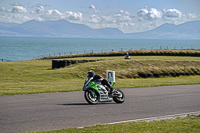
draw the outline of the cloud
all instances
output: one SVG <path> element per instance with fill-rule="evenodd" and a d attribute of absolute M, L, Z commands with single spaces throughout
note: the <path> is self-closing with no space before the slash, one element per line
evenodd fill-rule
<path fill-rule="evenodd" d="M 86 23 L 99 23 L 100 21 L 100 17 L 99 17 L 96 15 L 92 15 L 88 18 L 85 18 L 84 21 Z"/>
<path fill-rule="evenodd" d="M 9 5 L 13 6 L 23 6 L 21 4 L 17 3 L 14 3 Z"/>
<path fill-rule="evenodd" d="M 171 17 L 176 18 L 180 18 L 182 15 L 181 11 L 180 11 L 176 9 L 169 9 L 160 11 L 154 8 L 152 8 L 149 10 L 148 11 L 147 6 L 142 9 L 139 9 L 137 13 L 138 16 L 146 20 L 161 19 L 159 18 L 169 17 L 169 18 Z"/>
<path fill-rule="evenodd" d="M 28 11 L 26 10 L 27 9 L 22 6 L 13 6 L 13 8 L 11 12 L 14 13 L 28 13 Z"/>
<path fill-rule="evenodd" d="M 44 10 L 46 6 L 45 4 L 37 4 L 36 6 L 37 8 L 36 13 L 38 14 L 44 12 Z"/>
<path fill-rule="evenodd" d="M 0 10 L 1 11 L 5 11 L 6 10 L 5 7 L 1 7 Z"/>
<path fill-rule="evenodd" d="M 190 18 L 195 19 L 199 17 L 194 13 L 190 13 L 184 16 L 188 17 L 186 18 L 192 19 Z"/>
<path fill-rule="evenodd" d="M 122 10 L 118 10 L 120 11 L 116 13 L 104 14 L 103 13 L 94 15 L 95 14 L 93 14 L 88 17 L 86 17 L 82 20 L 86 23 L 90 23 L 90 26 L 93 22 L 93 24 L 104 25 L 108 24 L 110 26 L 111 24 L 115 25 L 116 24 L 124 23 L 128 22 L 132 20 L 133 16 L 130 15 L 132 14 L 127 11 Z M 96 10 L 95 6 L 93 5 L 92 4 L 89 8 L 93 10 Z"/>
<path fill-rule="evenodd" d="M 182 16 L 182 14 L 179 10 L 175 9 L 170 9 L 166 10 L 163 10 L 163 16 L 170 17 L 178 17 L 178 18 Z"/>
<path fill-rule="evenodd" d="M 94 5 L 90 5 L 89 8 L 93 10 L 95 10 L 96 9 Z"/>
<path fill-rule="evenodd" d="M 184 14 L 177 9 L 171 8 L 173 9 L 166 9 L 161 10 L 154 8 L 149 8 L 145 7 L 138 10 L 139 11 L 135 10 L 135 14 L 132 13 L 123 9 L 116 11 L 106 12 L 106 10 L 98 10 L 94 5 L 86 6 L 87 11 L 71 11 L 69 10 L 61 11 L 58 9 L 51 9 L 49 5 L 43 4 L 38 4 L 31 6 L 26 7 L 18 3 L 14 3 L 10 9 L 5 9 L 5 7 L 0 7 L 0 22 L 22 23 L 34 19 L 40 21 L 54 21 L 64 19 L 68 21 L 86 25 L 92 28 L 104 28 L 108 27 L 113 28 L 117 28 L 127 33 L 141 32 L 153 29 L 165 23 L 169 23 L 178 24 L 189 21 L 196 20 L 200 20 L 200 15 L 193 13 Z M 48 5 L 48 9 L 46 9 L 47 7 Z"/>
<path fill-rule="evenodd" d="M 149 20 L 160 18 L 162 18 L 162 12 L 157 10 L 158 9 L 152 8 L 149 10 L 148 11 L 147 6 L 142 9 L 139 9 L 137 13 L 138 16 L 144 19 Z"/>
<path fill-rule="evenodd" d="M 67 11 L 64 13 L 65 17 L 66 18 L 67 18 L 71 20 L 82 20 L 82 18 L 83 14 L 81 12 L 77 12 Z"/>
<path fill-rule="evenodd" d="M 121 11 L 120 9 L 119 14 L 126 15 L 128 15 L 129 17 L 130 13 L 129 12 L 122 10 Z"/>
<path fill-rule="evenodd" d="M 63 14 L 61 13 L 57 10 L 56 9 L 52 9 L 47 11 L 49 12 L 46 14 L 57 16 L 61 16 Z"/>
<path fill-rule="evenodd" d="M 158 9 L 152 8 L 151 7 L 151 11 L 150 9 L 148 16 L 149 14 L 149 18 L 154 19 L 158 18 L 162 18 L 162 14 L 161 11 L 156 10 Z"/>
<path fill-rule="evenodd" d="M 89 8 L 90 9 L 94 12 L 96 13 L 100 13 L 100 11 L 99 9 L 98 11 L 94 5 L 90 5 Z"/>
<path fill-rule="evenodd" d="M 14 3 L 9 5 L 13 6 L 12 10 L 8 10 L 8 12 L 17 13 L 28 13 L 27 9 L 23 7 L 24 6 L 18 3 Z"/>
<path fill-rule="evenodd" d="M 64 19 L 70 21 L 81 21 L 82 19 L 83 14 L 81 12 L 77 12 L 67 11 L 62 13 L 59 11 L 55 9 L 51 10 L 47 10 L 49 11 L 46 13 L 41 14 L 41 16 L 46 16 L 44 17 L 48 20 L 55 20 Z"/>

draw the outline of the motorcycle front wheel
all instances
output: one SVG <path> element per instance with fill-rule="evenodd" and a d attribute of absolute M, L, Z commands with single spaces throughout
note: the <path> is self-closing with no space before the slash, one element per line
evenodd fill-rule
<path fill-rule="evenodd" d="M 89 104 L 97 104 L 98 102 L 98 97 L 94 90 L 90 89 L 88 90 L 86 90 L 84 95 L 86 100 Z"/>
<path fill-rule="evenodd" d="M 117 103 L 123 103 L 125 100 L 125 96 L 123 92 L 119 89 L 115 89 L 116 93 L 116 96 L 113 97 L 113 100 Z M 114 93 L 115 93 L 115 92 L 114 91 Z"/>

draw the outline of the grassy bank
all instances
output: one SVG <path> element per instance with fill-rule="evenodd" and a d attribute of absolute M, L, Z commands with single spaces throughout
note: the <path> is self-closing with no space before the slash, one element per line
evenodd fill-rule
<path fill-rule="evenodd" d="M 0 62 L 0 95 L 28 94 L 50 92 L 54 92 L 73 91 L 82 90 L 82 87 L 87 71 L 93 69 L 96 73 L 106 77 L 105 72 L 107 70 L 112 70 L 116 71 L 116 83 L 115 87 L 120 88 L 143 87 L 154 86 L 190 84 L 200 84 L 200 78 L 199 73 L 200 67 L 200 58 L 198 57 L 158 56 L 132 56 L 132 60 L 124 60 L 122 55 L 117 57 L 97 57 L 97 59 L 104 58 L 105 60 L 100 61 L 96 62 L 82 63 L 74 64 L 70 66 L 64 68 L 52 70 L 51 67 L 51 62 Z M 140 72 L 153 73 L 160 72 L 160 78 L 141 78 Z M 174 77 L 169 72 L 188 72 L 188 75 L 179 75 L 179 77 Z M 95 57 L 79 57 L 78 59 L 89 59 Z M 170 75 L 163 75 L 164 72 Z"/>
<path fill-rule="evenodd" d="M 185 118 L 181 118 L 179 117 L 175 119 L 162 120 L 158 121 L 152 121 L 148 122 L 146 121 L 130 122 L 118 124 L 110 125 L 100 125 L 82 128 L 80 129 L 65 129 L 52 131 L 40 132 L 43 133 L 84 133 L 82 132 L 89 133 L 93 132 L 98 133 L 145 133 L 149 132 L 154 133 L 166 133 L 170 132 L 191 133 L 196 133 L 200 132 L 200 115 L 193 115 Z"/>
<path fill-rule="evenodd" d="M 127 52 L 132 56 L 194 56 L 199 57 L 200 55 L 200 49 L 157 49 L 153 50 L 137 50 L 119 51 L 106 52 L 98 53 L 91 53 L 79 54 L 67 55 L 53 56 L 49 56 L 38 58 L 36 60 L 59 59 L 68 58 L 85 57 L 98 57 L 115 56 L 124 56 Z"/>

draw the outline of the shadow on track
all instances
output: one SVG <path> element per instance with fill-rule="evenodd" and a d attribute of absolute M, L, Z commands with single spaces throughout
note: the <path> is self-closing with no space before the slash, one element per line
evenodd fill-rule
<path fill-rule="evenodd" d="M 91 106 L 93 104 L 83 103 L 70 103 L 68 104 L 56 104 L 59 105 L 67 106 L 78 105 L 86 105 Z M 107 102 L 103 103 L 105 102 L 101 102 L 97 104 L 94 105 L 96 105 L 109 104 L 117 104 L 115 103 L 110 102 L 110 103 Z"/>
<path fill-rule="evenodd" d="M 69 104 L 57 104 L 60 105 L 68 106 L 73 105 L 90 105 L 87 103 L 71 103 Z"/>

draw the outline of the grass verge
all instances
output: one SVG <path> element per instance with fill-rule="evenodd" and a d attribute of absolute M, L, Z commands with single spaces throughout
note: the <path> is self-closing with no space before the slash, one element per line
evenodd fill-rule
<path fill-rule="evenodd" d="M 199 57 L 200 55 L 200 49 L 157 49 L 153 50 L 137 50 L 119 51 L 106 52 L 98 53 L 91 53 L 79 54 L 69 55 L 53 56 L 49 56 L 35 59 L 37 60 L 40 59 L 38 60 L 61 59 L 66 58 L 83 57 L 97 57 L 102 56 L 100 57 L 113 56 L 124 56 L 127 52 L 132 56 L 164 56 L 195 56 Z"/>
<path fill-rule="evenodd" d="M 148 122 L 146 121 L 130 122 L 118 124 L 108 125 L 99 125 L 88 127 L 83 128 L 79 129 L 74 128 L 68 129 L 64 129 L 51 131 L 41 132 L 42 133 L 86 133 L 145 133 L 149 132 L 154 133 L 173 133 L 177 132 L 182 133 L 196 133 L 200 132 L 200 115 L 190 115 L 185 118 L 181 118 L 179 117 L 174 119 L 160 120 L 161 121 L 156 120 Z"/>
<path fill-rule="evenodd" d="M 116 73 L 116 83 L 115 87 L 118 88 L 146 87 L 153 86 L 185 85 L 188 84 L 200 84 L 200 76 L 198 75 L 200 63 L 200 57 L 185 57 L 147 56 L 135 56 L 128 60 L 124 60 L 122 56 L 120 57 L 109 57 L 104 60 L 96 62 L 82 63 L 74 64 L 70 66 L 64 68 L 52 70 L 51 67 L 51 62 L 0 62 L 0 96 L 4 95 L 27 94 L 39 93 L 54 92 L 62 92 L 82 90 L 82 88 L 86 74 L 89 70 L 93 69 L 96 73 L 106 77 L 105 72 L 107 70 L 114 70 Z M 176 72 L 190 72 L 193 76 L 183 76 L 175 77 L 163 75 L 164 71 L 165 73 Z M 140 78 L 139 75 L 140 72 L 153 73 L 161 74 L 160 78 Z M 85 60 L 89 57 L 84 57 Z"/>

